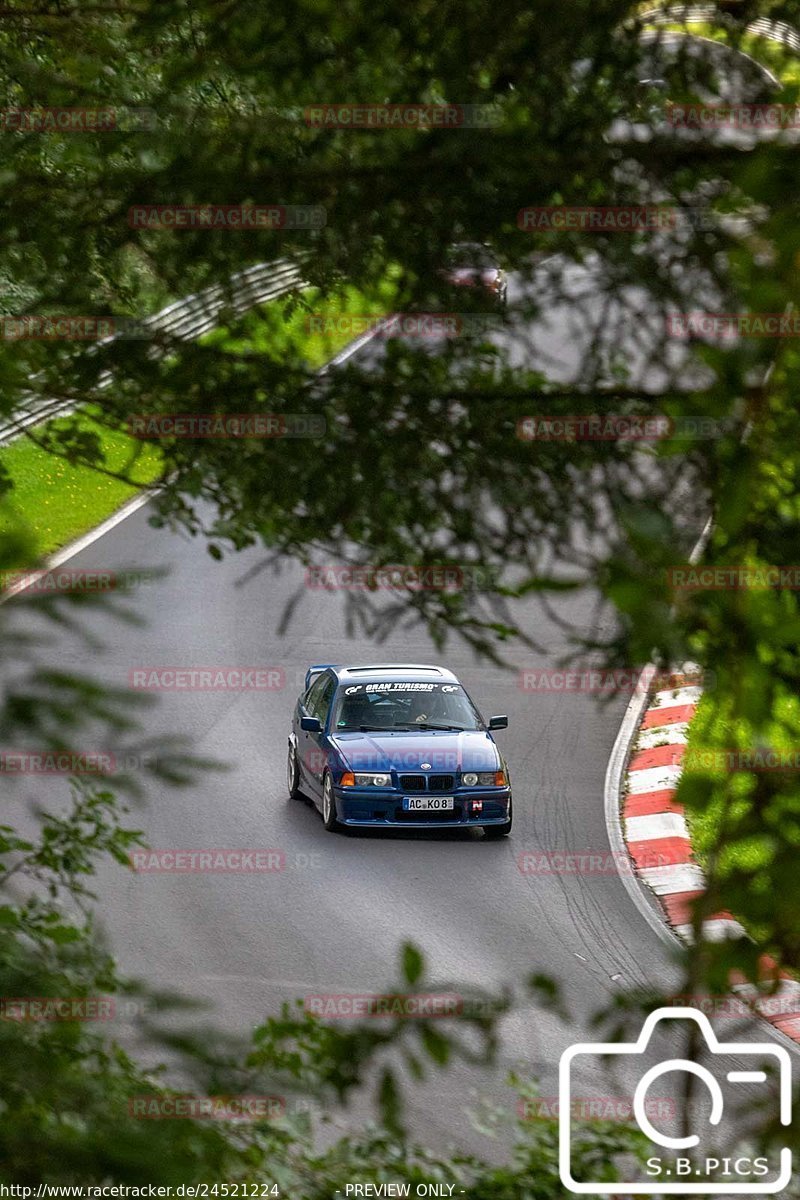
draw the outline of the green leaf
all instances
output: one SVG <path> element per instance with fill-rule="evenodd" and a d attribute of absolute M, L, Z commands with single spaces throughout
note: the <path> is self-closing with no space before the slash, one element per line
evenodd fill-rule
<path fill-rule="evenodd" d="M 421 1027 L 421 1036 L 424 1047 L 431 1058 L 441 1066 L 446 1066 L 450 1059 L 451 1049 L 448 1039 L 437 1029 L 426 1023 Z"/>
<path fill-rule="evenodd" d="M 424 967 L 423 955 L 416 946 L 408 942 L 403 944 L 401 955 L 401 967 L 404 980 L 410 985 L 414 985 L 421 978 Z"/>

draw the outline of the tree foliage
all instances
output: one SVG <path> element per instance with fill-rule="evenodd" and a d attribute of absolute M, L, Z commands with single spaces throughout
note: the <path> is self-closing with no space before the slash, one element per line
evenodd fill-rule
<path fill-rule="evenodd" d="M 796 140 L 676 132 L 659 109 L 642 115 L 641 7 L 622 0 L 424 3 L 382 9 L 348 0 L 304 0 L 287 8 L 244 0 L 137 0 L 129 5 L 29 2 L 2 7 L 0 71 L 7 106 L 113 108 L 117 131 L 61 134 L 2 131 L 0 260 L 5 314 L 145 316 L 163 303 L 261 261 L 291 257 L 333 306 L 346 281 L 368 289 L 394 269 L 401 311 L 449 311 L 454 299 L 441 273 L 443 249 L 454 240 L 490 241 L 513 278 L 512 304 L 496 335 L 456 338 L 431 350 L 403 342 L 315 378 L 283 339 L 273 351 L 256 313 L 197 344 L 120 339 L 87 351 L 80 343 L 21 339 L 0 341 L 0 395 L 8 415 L 45 396 L 96 405 L 111 426 L 124 428 L 131 414 L 322 412 L 329 432 L 323 440 L 163 442 L 166 468 L 155 520 L 209 535 L 214 553 L 263 543 L 266 555 L 341 556 L 363 562 L 476 565 L 493 586 L 403 595 L 387 614 L 364 599 L 357 616 L 376 637 L 399 618 L 422 621 L 441 642 L 457 633 L 496 659 L 515 630 L 514 597 L 534 592 L 553 605 L 565 587 L 595 587 L 613 620 L 611 636 L 574 635 L 575 651 L 617 665 L 694 660 L 715 674 L 702 733 L 711 748 L 791 745 L 796 738 L 800 616 L 795 589 L 674 592 L 668 571 L 685 563 L 707 514 L 714 518 L 703 561 L 712 566 L 796 565 L 800 548 L 798 354 L 791 338 L 680 343 L 666 336 L 666 314 L 681 311 L 783 313 L 797 303 L 800 233 L 795 195 Z M 281 1126 L 224 1135 L 216 1128 L 131 1126 L 114 1106 L 145 1082 L 134 1060 L 72 1028 L 0 1025 L 9 1078 L 2 1134 L 9 1178 L 40 1179 L 66 1167 L 78 1176 L 136 1178 L 155 1162 L 165 1178 L 256 1170 L 268 1160 L 313 1196 L 312 1166 L 327 1187 L 350 1169 L 353 1156 L 414 1175 L 424 1151 L 398 1153 L 399 1105 L 388 1075 L 378 1087 L 383 1120 L 372 1141 L 343 1142 L 320 1159 Z M 704 946 L 688 955 L 692 985 L 720 990 L 735 965 L 754 975 L 759 948 L 797 968 L 800 895 L 793 884 L 800 814 L 797 774 L 738 772 L 686 775 L 680 789 L 690 814 L 716 814 L 706 843 L 709 908 L 733 910 L 758 933 L 759 943 Z M 16 875 L 46 888 L 4 908 L 3 989 L 111 986 L 111 966 L 91 941 L 91 918 L 71 929 L 50 889 L 78 898 L 95 853 L 123 857 L 131 841 L 104 791 L 78 791 L 72 815 L 44 817 L 38 842 L 6 827 L 2 849 Z M 124 740 L 135 728 L 93 681 L 58 677 L 30 663 L 6 693 L 0 725 L 45 746 L 67 745 L 85 716 Z M 299 1063 L 310 1046 L 324 1065 L 315 1082 L 347 1093 L 383 1047 L 374 1034 L 343 1043 L 310 1021 L 287 1014 L 260 1030 L 248 1070 Z M 323 206 L 327 223 L 318 230 L 136 230 L 127 219 L 132 206 L 194 203 Z M 303 118 L 307 106 L 344 103 L 463 103 L 492 109 L 488 128 L 320 130 Z M 655 234 L 521 231 L 516 216 L 523 206 L 654 204 L 704 218 Z M 628 441 L 524 441 L 516 435 L 522 417 L 582 413 L 653 415 L 671 418 L 674 432 L 649 449 Z M 526 1195 L 551 1195 L 552 1131 L 541 1125 L 505 1174 L 469 1164 L 437 1164 L 494 1195 L 512 1194 L 538 1165 Z M 666 72 L 673 102 L 704 98 L 720 68 L 685 51 Z M 65 428 L 47 444 L 52 452 L 105 469 L 98 443 Z M 782 81 L 778 103 L 797 102 L 796 57 L 771 42 L 763 53 Z M 739 16 L 798 20 L 797 4 L 751 0 Z M 231 1062 L 185 1047 L 201 1075 L 230 1079 Z M 444 1064 L 451 1049 L 424 1025 L 416 1055 Z M 736 16 L 720 23 L 713 35 L 733 47 L 754 47 Z M 4 525 L 7 561 L 20 563 L 18 536 Z M 713 437 L 689 431 L 700 420 L 713 423 Z M 79 613 L 56 605 L 53 616 L 79 621 Z M 483 308 L 461 296 L 459 312 Z"/>

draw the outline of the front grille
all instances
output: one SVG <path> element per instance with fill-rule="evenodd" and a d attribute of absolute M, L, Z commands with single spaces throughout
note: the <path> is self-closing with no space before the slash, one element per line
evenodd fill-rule
<path fill-rule="evenodd" d="M 428 776 L 407 774 L 399 776 L 400 789 L 408 792 L 415 791 L 425 791 L 427 786 L 427 790 L 434 792 L 447 792 L 452 791 L 455 785 L 455 777 L 451 774 L 440 774 Z"/>
<path fill-rule="evenodd" d="M 425 790 L 425 777 L 421 775 L 400 775 L 399 780 L 401 789 L 408 791 L 421 791 Z"/>

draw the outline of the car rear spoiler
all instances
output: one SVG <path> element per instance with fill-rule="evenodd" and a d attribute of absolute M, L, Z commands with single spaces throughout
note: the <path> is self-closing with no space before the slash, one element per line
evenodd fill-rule
<path fill-rule="evenodd" d="M 327 663 L 311 665 L 306 673 L 305 678 L 304 691 L 307 691 L 314 677 L 319 674 L 327 668 L 335 666 L 336 664 Z"/>

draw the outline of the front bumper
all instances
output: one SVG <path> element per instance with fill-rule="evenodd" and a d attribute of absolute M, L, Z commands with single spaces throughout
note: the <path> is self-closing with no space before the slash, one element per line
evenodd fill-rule
<path fill-rule="evenodd" d="M 488 791 L 480 788 L 454 791 L 454 806 L 452 810 L 422 812 L 418 811 L 405 812 L 401 804 L 406 793 L 376 789 L 360 789 L 333 787 L 338 820 L 344 825 L 355 826 L 406 828 L 468 827 L 505 824 L 508 819 L 508 810 L 511 798 L 511 788 L 495 788 Z M 481 811 L 475 812 L 472 805 L 476 800 L 482 803 Z"/>

